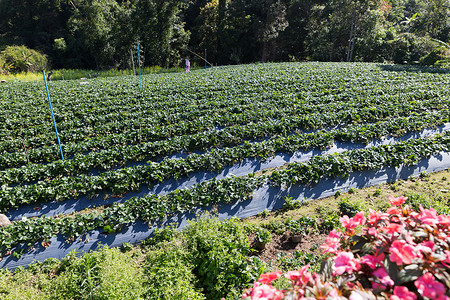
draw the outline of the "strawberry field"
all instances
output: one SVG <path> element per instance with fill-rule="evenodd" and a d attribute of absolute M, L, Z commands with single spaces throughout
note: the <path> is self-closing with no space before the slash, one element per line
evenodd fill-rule
<path fill-rule="evenodd" d="M 50 250 L 57 235 L 69 244 L 81 239 L 85 242 L 89 233 L 96 230 L 106 237 L 125 232 L 135 223 L 144 224 L 150 229 L 173 215 L 191 213 L 202 207 L 231 206 L 253 198 L 257 190 L 267 186 L 274 190 L 285 190 L 299 185 L 306 189 L 319 186 L 324 179 L 345 178 L 365 171 L 416 165 L 434 156 L 443 168 L 448 168 L 450 148 L 449 117 L 450 95 L 450 73 L 433 69 L 369 64 L 315 63 L 282 63 L 224 67 L 189 73 L 151 75 L 143 78 L 143 89 L 139 90 L 139 79 L 131 76 L 83 81 L 56 81 L 49 85 L 55 117 L 65 159 L 61 160 L 43 83 L 10 83 L 0 85 L 0 185 L 0 213 L 6 214 L 14 225 L 0 228 L 0 251 L 6 263 Z M 283 204 L 281 196 L 274 200 Z"/>

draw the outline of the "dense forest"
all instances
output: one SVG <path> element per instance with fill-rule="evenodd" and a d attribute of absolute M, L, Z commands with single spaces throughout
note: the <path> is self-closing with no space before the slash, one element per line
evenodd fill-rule
<path fill-rule="evenodd" d="M 403 63 L 431 60 L 431 64 L 449 52 L 450 24 L 450 0 L 128 0 L 0 0 L 0 51 L 11 45 L 23 45 L 45 54 L 53 68 L 131 68 L 131 53 L 136 58 L 138 43 L 141 50 L 141 57 L 146 65 L 157 65 L 165 67 L 180 65 L 187 56 L 199 65 L 201 61 L 193 52 L 202 57 L 207 50 L 207 60 L 215 65 L 273 61 L 306 60 L 337 61 L 371 61 Z"/>

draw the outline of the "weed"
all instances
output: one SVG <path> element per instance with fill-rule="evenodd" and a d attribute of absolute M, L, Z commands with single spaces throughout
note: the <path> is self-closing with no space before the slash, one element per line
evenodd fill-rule
<path fill-rule="evenodd" d="M 373 196 L 377 197 L 381 195 L 381 190 L 380 189 L 376 189 L 374 193 L 373 192 Z"/>
<path fill-rule="evenodd" d="M 296 209 L 297 208 L 301 207 L 302 203 L 303 203 L 302 201 L 294 200 L 293 201 L 293 197 L 286 196 L 285 199 L 285 203 L 283 205 L 283 209 L 288 210 Z"/>
<path fill-rule="evenodd" d="M 338 206 L 341 216 L 346 215 L 350 217 L 352 217 L 358 212 L 361 210 L 361 206 L 360 203 L 350 201 L 350 198 L 343 198 L 338 202 Z"/>

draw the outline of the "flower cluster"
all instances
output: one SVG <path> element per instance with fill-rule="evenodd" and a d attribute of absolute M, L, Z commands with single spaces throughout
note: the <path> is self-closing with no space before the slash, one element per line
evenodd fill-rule
<path fill-rule="evenodd" d="M 245 299 L 349 299 L 353 300 L 366 299 L 412 300 L 419 299 L 450 299 L 450 216 L 438 215 L 434 209 L 424 209 L 421 205 L 419 213 L 404 204 L 406 197 L 397 197 L 389 196 L 392 206 L 385 212 L 370 210 L 367 216 L 361 211 L 352 218 L 345 216 L 340 219 L 343 230 L 332 230 L 322 248 L 329 256 L 320 274 L 310 274 L 307 265 L 298 271 L 290 271 L 283 275 L 291 281 L 292 288 L 285 290 L 278 290 L 271 285 L 272 281 L 282 276 L 281 272 L 263 274 L 258 282 L 242 296 Z"/>

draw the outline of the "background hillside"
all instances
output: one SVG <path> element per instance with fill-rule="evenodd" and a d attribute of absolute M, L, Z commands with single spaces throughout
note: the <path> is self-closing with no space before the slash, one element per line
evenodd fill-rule
<path fill-rule="evenodd" d="M 46 54 L 53 68 L 132 68 L 131 50 L 136 58 L 137 44 L 141 45 L 141 57 L 146 65 L 158 65 L 163 67 L 180 66 L 186 56 L 198 64 L 204 63 L 186 49 L 202 55 L 206 49 L 211 64 L 233 64 L 263 61 L 313 60 L 330 61 L 391 61 L 397 63 L 413 63 L 420 60 L 424 64 L 432 65 L 447 55 L 449 51 L 445 44 L 432 41 L 436 39 L 448 43 L 450 32 L 450 0 L 442 0 L 275 0 L 252 1 L 244 0 L 215 0 L 209 1 L 167 0 L 0 0 L 0 51 L 11 45 L 23 45 Z"/>

